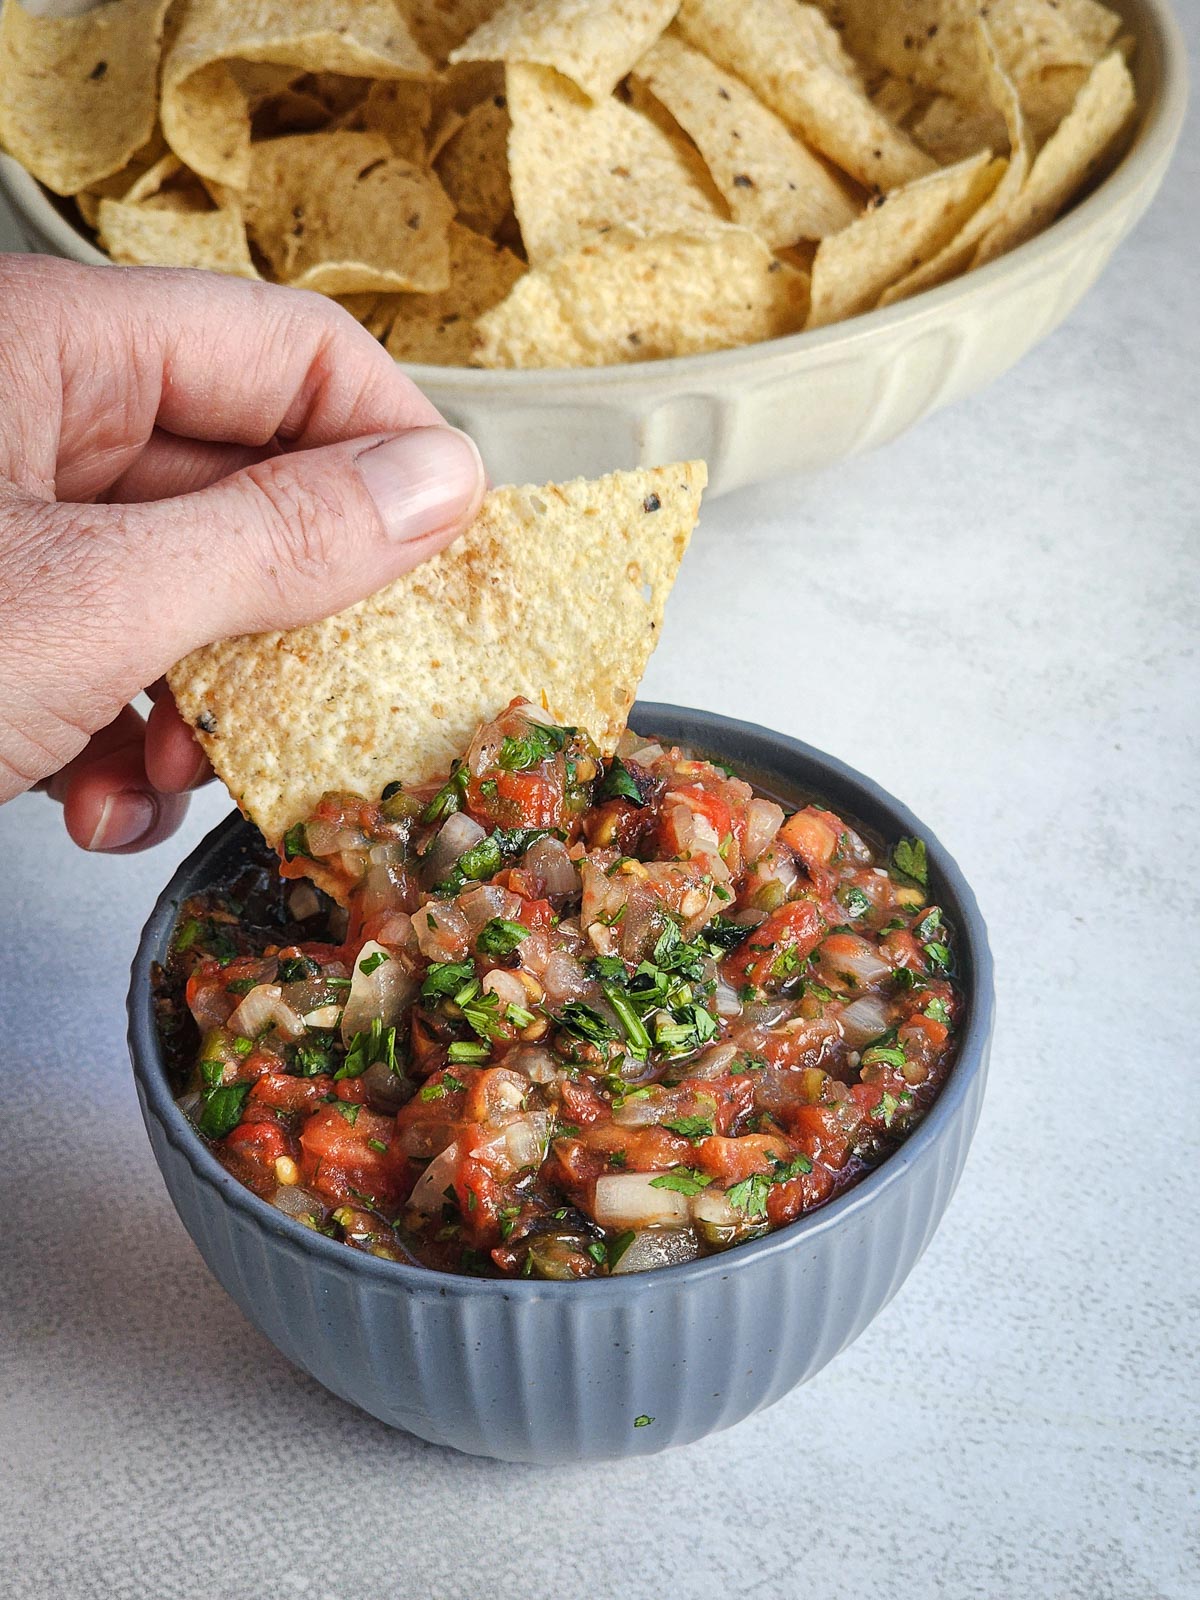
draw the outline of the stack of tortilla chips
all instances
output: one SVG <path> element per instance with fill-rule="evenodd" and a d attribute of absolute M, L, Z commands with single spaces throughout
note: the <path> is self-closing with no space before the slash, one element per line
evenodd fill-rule
<path fill-rule="evenodd" d="M 1118 16 L 1094 0 L 754 0 L 210 0 L 114 0 L 76 19 L 38 19 L 10 0 L 0 16 L 0 143 L 56 194 L 69 196 L 117 262 L 200 266 L 314 289 L 340 299 L 401 361 L 512 367 L 592 366 L 724 349 L 831 323 L 904 298 L 989 261 L 1044 228 L 1111 163 L 1134 116 L 1134 90 Z"/>

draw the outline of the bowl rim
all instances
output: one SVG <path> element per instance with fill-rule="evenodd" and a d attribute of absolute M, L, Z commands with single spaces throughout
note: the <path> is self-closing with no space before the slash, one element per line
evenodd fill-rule
<path fill-rule="evenodd" d="M 586 1296 L 597 1305 L 647 1291 L 666 1280 L 678 1286 L 751 1268 L 835 1228 L 844 1220 L 880 1203 L 955 1125 L 979 1078 L 985 1075 L 995 1010 L 994 971 L 986 927 L 975 896 L 954 859 L 927 826 L 884 788 L 847 764 L 792 737 L 740 719 L 657 702 L 637 702 L 629 722 L 648 732 L 657 723 L 681 717 L 697 732 L 680 740 L 720 753 L 722 741 L 746 736 L 768 742 L 784 761 L 816 769 L 816 791 L 830 780 L 858 791 L 870 805 L 887 812 L 900 834 L 924 838 L 931 870 L 952 892 L 962 913 L 955 930 L 969 956 L 973 980 L 967 1024 L 948 1078 L 917 1129 L 888 1157 L 835 1200 L 762 1237 L 688 1263 L 582 1282 L 475 1277 L 367 1255 L 302 1225 L 256 1195 L 222 1166 L 177 1106 L 170 1090 L 154 1020 L 150 970 L 187 894 L 194 891 L 193 876 L 202 858 L 249 824 L 235 809 L 204 837 L 177 868 L 158 897 L 142 932 L 132 966 L 127 1003 L 129 1047 L 134 1075 L 147 1115 L 152 1115 L 195 1175 L 257 1228 L 280 1236 L 324 1265 L 365 1274 L 397 1288 L 448 1296 L 498 1295 L 505 1299 Z"/>
<path fill-rule="evenodd" d="M 1188 52 L 1170 0 L 1134 0 L 1139 49 L 1153 42 L 1158 74 L 1128 147 L 1116 165 L 1093 191 L 1039 234 L 983 266 L 889 307 L 875 308 L 830 326 L 721 350 L 650 361 L 616 363 L 594 367 L 494 369 L 397 362 L 421 389 L 453 389 L 456 401 L 494 396 L 498 382 L 515 400 L 543 390 L 550 399 L 584 382 L 592 392 L 637 383 L 670 388 L 697 375 L 721 376 L 740 363 L 823 355 L 888 333 L 891 329 L 934 317 L 968 296 L 985 295 L 1005 278 L 1018 282 L 1037 273 L 1046 262 L 1065 252 L 1107 212 L 1165 171 L 1181 132 L 1188 102 Z M 42 229 L 69 258 L 105 265 L 114 263 L 61 213 L 41 184 L 19 162 L 0 151 L 0 183 L 20 212 Z"/>

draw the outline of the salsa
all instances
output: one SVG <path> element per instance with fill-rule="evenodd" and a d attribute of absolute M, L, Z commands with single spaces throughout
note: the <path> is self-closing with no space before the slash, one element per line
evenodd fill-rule
<path fill-rule="evenodd" d="M 333 792 L 284 837 L 279 861 L 184 906 L 159 989 L 159 1022 L 178 1066 L 180 1104 L 225 1167 L 262 1197 L 314 1229 L 374 1255 L 467 1274 L 573 1280 L 684 1262 L 778 1229 L 845 1190 L 901 1142 L 927 1110 L 950 1068 L 963 1018 L 952 931 L 929 893 L 924 843 L 902 838 L 888 848 L 816 800 L 790 811 L 720 763 L 628 733 L 609 762 L 580 730 L 550 725 L 534 705 L 518 701 L 480 730 L 443 785 L 412 789 L 391 783 L 377 800 Z M 311 870 L 343 905 L 313 886 Z"/>

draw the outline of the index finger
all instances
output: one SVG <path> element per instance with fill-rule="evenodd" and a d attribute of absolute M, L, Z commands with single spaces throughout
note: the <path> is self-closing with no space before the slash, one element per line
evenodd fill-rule
<path fill-rule="evenodd" d="M 32 397 L 42 432 L 23 441 L 23 467 L 61 499 L 86 500 L 103 491 L 133 460 L 157 427 L 186 438 L 261 447 L 276 437 L 288 448 L 306 449 L 372 434 L 396 432 L 439 422 L 440 416 L 374 338 L 337 304 L 318 295 L 279 286 L 183 269 L 89 267 L 28 256 L 3 263 L 0 299 L 23 306 L 21 322 L 11 330 L 14 341 L 37 340 L 38 348 L 25 368 L 34 383 L 60 391 Z M 50 338 L 57 347 L 57 373 L 45 354 Z M 54 440 L 44 420 L 57 414 L 60 423 Z"/>

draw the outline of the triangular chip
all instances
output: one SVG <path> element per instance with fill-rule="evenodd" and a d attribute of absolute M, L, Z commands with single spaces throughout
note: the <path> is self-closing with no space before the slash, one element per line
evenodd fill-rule
<path fill-rule="evenodd" d="M 468 365 L 474 352 L 476 318 L 502 301 L 525 271 L 525 264 L 501 245 L 453 221 L 450 228 L 450 285 L 439 293 L 386 296 L 364 320 L 369 330 L 386 340 L 387 350 L 400 362 L 445 365 Z M 381 332 L 377 322 L 391 313 L 387 325 Z"/>
<path fill-rule="evenodd" d="M 0 9 L 0 145 L 57 194 L 71 195 L 119 171 L 151 137 L 155 128 L 159 47 L 168 0 L 126 0 L 120 5 L 104 5 L 75 18 L 34 15 L 16 0 L 8 0 Z"/>
<path fill-rule="evenodd" d="M 163 59 L 161 123 L 170 146 L 196 172 L 237 188 L 246 188 L 250 174 L 250 116 L 252 97 L 242 86 L 231 62 L 262 63 L 292 67 L 309 72 L 375 78 L 432 78 L 433 66 L 416 44 L 394 0 L 245 0 L 233 6 L 226 0 L 189 0 L 177 33 Z"/>
<path fill-rule="evenodd" d="M 409 28 L 421 49 L 439 68 L 444 68 L 451 51 L 466 40 L 477 28 L 498 10 L 501 0 L 406 0 L 405 10 Z"/>
<path fill-rule="evenodd" d="M 677 25 L 692 44 L 740 78 L 811 146 L 867 187 L 883 191 L 921 176 L 934 166 L 932 159 L 870 101 L 834 29 L 815 6 L 797 4 L 795 0 L 749 0 L 732 7 L 724 0 L 682 0 Z"/>
<path fill-rule="evenodd" d="M 505 97 L 500 95 L 484 100 L 469 110 L 462 124 L 449 140 L 436 161 L 437 175 L 454 206 L 456 215 L 467 228 L 488 237 L 493 236 L 512 209 L 512 194 L 509 177 L 507 149 L 509 118 Z"/>
<path fill-rule="evenodd" d="M 686 463 L 554 486 L 499 489 L 489 494 L 476 521 L 455 543 L 378 594 L 329 620 L 300 629 L 221 642 L 194 652 L 167 675 L 178 706 L 237 801 L 273 845 L 331 789 L 377 796 L 388 782 L 421 783 L 444 773 L 482 721 L 493 717 L 517 694 L 545 707 L 557 721 L 585 728 L 606 753 L 614 750 L 661 627 L 665 602 L 697 517 L 706 474 L 703 463 Z"/>
<path fill-rule="evenodd" d="M 613 231 L 523 276 L 505 301 L 479 318 L 476 363 L 488 367 L 582 367 L 671 357 L 734 347 L 792 333 L 803 327 L 808 305 L 808 275 L 774 257 L 759 236 L 731 227 L 719 235 L 664 235 L 646 239 Z"/>
<path fill-rule="evenodd" d="M 434 292 L 449 283 L 448 229 L 453 209 L 436 179 L 422 167 L 392 156 L 390 144 L 382 134 L 336 132 L 293 136 L 253 145 L 252 183 L 247 195 L 247 221 L 253 238 L 281 282 L 334 294 L 392 291 Z"/>
<path fill-rule="evenodd" d="M 1005 172 L 988 197 L 969 215 L 956 235 L 935 255 L 887 289 L 878 302 L 883 307 L 947 281 L 968 268 L 980 242 L 998 220 L 1009 214 L 1029 174 L 1034 152 L 1017 89 L 1001 64 L 989 25 L 982 16 L 975 20 L 976 41 L 980 65 L 992 101 L 1003 122 L 1009 154 Z"/>
<path fill-rule="evenodd" d="M 850 227 L 821 241 L 814 263 L 808 327 L 817 328 L 869 310 L 889 286 L 936 255 L 954 237 L 1000 181 L 1007 163 L 983 152 L 954 167 L 941 169 L 884 196 Z"/>
<path fill-rule="evenodd" d="M 678 7 L 678 0 L 583 0 L 505 0 L 496 14 L 486 21 L 449 57 L 455 63 L 476 60 L 501 60 L 509 64 L 519 62 L 550 67 L 563 74 L 595 100 L 605 99 L 650 45 L 662 34 Z"/>
<path fill-rule="evenodd" d="M 199 205 L 192 194 L 165 192 L 138 203 L 104 198 L 98 204 L 98 231 L 101 244 L 115 263 L 198 268 L 249 278 L 260 277 L 249 253 L 244 222 L 238 210 Z"/>
<path fill-rule="evenodd" d="M 697 147 L 736 222 L 760 235 L 773 248 L 791 245 L 800 239 L 819 239 L 848 225 L 862 209 L 825 166 L 744 84 L 673 33 L 666 33 L 636 65 L 632 75 L 653 93 Z"/>
<path fill-rule="evenodd" d="M 375 81 L 361 101 L 343 114 L 337 121 L 338 129 L 379 133 L 387 139 L 393 154 L 417 164 L 424 164 L 428 157 L 428 134 L 432 119 L 433 90 L 430 85 L 412 80 L 397 79 Z"/>
<path fill-rule="evenodd" d="M 617 226 L 644 236 L 685 231 L 713 231 L 729 226 L 707 186 L 707 173 L 695 152 L 693 168 L 678 146 L 649 119 L 613 98 L 594 104 L 568 80 L 549 68 L 516 64 L 507 69 L 507 99 L 510 118 L 509 159 L 513 199 L 528 259 L 535 266 L 576 247 L 591 236 Z"/>
<path fill-rule="evenodd" d="M 1039 153 L 1015 202 L 982 239 L 972 265 L 981 265 L 1030 238 L 1049 224 L 1100 168 L 1131 119 L 1136 101 L 1133 82 L 1121 52 L 1114 51 L 1096 66 L 1077 97 L 1074 107 Z"/>

